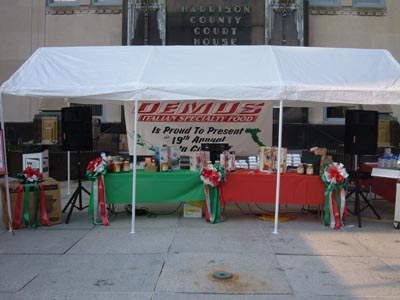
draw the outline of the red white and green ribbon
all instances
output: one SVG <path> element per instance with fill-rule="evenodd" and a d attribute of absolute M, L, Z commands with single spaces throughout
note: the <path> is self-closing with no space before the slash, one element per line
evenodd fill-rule
<path fill-rule="evenodd" d="M 200 177 L 204 184 L 205 198 L 205 207 L 206 221 L 214 224 L 218 223 L 223 220 L 222 215 L 224 204 L 221 200 L 220 193 L 220 185 L 225 181 L 226 175 L 225 171 L 223 167 L 218 165 L 209 165 L 202 169 Z"/>
<path fill-rule="evenodd" d="M 89 162 L 87 169 L 86 175 L 91 181 L 91 193 L 89 203 L 89 207 L 88 212 L 93 224 L 98 225 L 110 226 L 108 219 L 107 212 L 105 194 L 105 188 L 104 184 L 103 175 L 107 172 L 108 166 L 103 159 L 100 157 L 96 159 Z"/>
<path fill-rule="evenodd" d="M 17 174 L 17 178 L 19 179 L 20 183 L 30 183 L 39 182 L 43 181 L 43 174 L 29 166 L 24 170 L 23 169 L 22 173 Z"/>
<path fill-rule="evenodd" d="M 34 228 L 38 227 L 37 218 L 38 211 L 40 210 L 42 219 L 41 222 L 42 225 L 49 226 L 49 224 L 46 207 L 44 188 L 43 184 L 41 183 L 43 179 L 43 174 L 29 166 L 21 173 L 17 174 L 17 177 L 21 183 L 18 187 L 18 191 L 17 195 L 16 206 L 14 216 L 14 228 L 18 229 L 21 225 L 21 216 L 23 216 L 23 220 L 26 226 Z M 33 187 L 34 195 L 34 204 L 35 206 L 33 210 L 34 212 L 33 218 L 31 221 L 29 212 L 30 210 L 30 195 L 31 187 Z M 24 195 L 24 198 L 22 202 L 22 195 Z"/>
<path fill-rule="evenodd" d="M 42 225 L 49 226 L 49 223 L 46 208 L 45 198 L 44 191 L 44 187 L 42 183 L 34 182 L 33 185 L 29 183 L 21 184 L 18 187 L 18 191 L 17 195 L 16 206 L 14 216 L 14 228 L 18 229 L 21 225 L 21 214 L 23 217 L 23 219 L 26 226 L 34 228 L 38 227 L 37 218 L 38 211 L 40 210 L 42 219 L 41 222 Z M 31 221 L 29 212 L 30 210 L 30 191 L 32 185 L 34 190 L 34 204 L 35 206 L 33 210 L 34 212 L 33 218 Z M 22 195 L 24 195 L 24 198 L 22 202 Z M 23 211 L 21 210 L 23 206 Z"/>
<path fill-rule="evenodd" d="M 325 166 L 324 171 L 321 175 L 321 178 L 325 185 L 325 192 L 324 215 L 324 224 L 333 228 L 337 230 L 341 229 L 345 223 L 347 218 L 347 213 L 345 201 L 345 193 L 344 188 L 347 183 L 349 175 L 343 165 L 343 164 L 334 162 L 333 163 L 329 163 Z"/>

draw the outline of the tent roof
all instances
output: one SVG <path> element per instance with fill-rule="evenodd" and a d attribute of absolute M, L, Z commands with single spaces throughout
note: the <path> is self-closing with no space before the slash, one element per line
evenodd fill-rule
<path fill-rule="evenodd" d="M 121 101 L 144 100 L 285 100 L 285 105 L 290 105 L 292 100 L 324 103 L 357 104 L 400 104 L 400 65 L 387 50 L 266 46 L 106 46 L 102 47 L 53 47 L 39 48 L 1 87 L 1 93 L 26 96 L 76 98 L 86 101 L 92 99 Z"/>

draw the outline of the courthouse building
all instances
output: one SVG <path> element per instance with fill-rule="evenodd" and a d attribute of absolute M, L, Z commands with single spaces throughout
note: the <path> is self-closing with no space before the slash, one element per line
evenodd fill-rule
<path fill-rule="evenodd" d="M 38 47 L 126 45 L 216 45 L 275 45 L 354 48 L 385 48 L 400 62 L 400 1 L 394 0 L 231 0 L 72 0 L 1 0 L 0 5 L 0 84 L 8 79 Z M 33 99 L 29 101 L 15 96 L 3 95 L 4 118 L 6 125 L 6 137 L 9 143 L 14 145 L 27 142 L 35 133 L 34 119 L 43 112 L 59 111 L 67 103 L 62 99 Z M 306 130 L 311 136 L 310 127 L 326 133 L 326 137 L 339 135 L 339 139 L 335 138 L 326 142 L 338 143 L 344 122 L 341 108 L 328 108 L 312 107 L 310 108 L 285 109 L 284 122 L 290 129 L 290 124 L 295 124 L 296 130 Z M 122 108 L 116 105 L 107 104 L 94 108 L 94 113 L 103 126 L 123 122 Z M 389 106 L 382 106 L 378 108 L 384 117 L 394 119 L 400 116 L 400 112 Z M 287 147 L 307 147 L 298 143 Z M 295 135 L 299 135 L 297 131 L 291 132 Z"/>

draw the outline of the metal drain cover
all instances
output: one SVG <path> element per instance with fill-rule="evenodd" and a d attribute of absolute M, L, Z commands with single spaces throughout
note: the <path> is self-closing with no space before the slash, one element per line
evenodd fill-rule
<path fill-rule="evenodd" d="M 218 271 L 213 273 L 213 277 L 218 280 L 227 280 L 232 278 L 234 276 L 230 273 L 221 271 Z"/>

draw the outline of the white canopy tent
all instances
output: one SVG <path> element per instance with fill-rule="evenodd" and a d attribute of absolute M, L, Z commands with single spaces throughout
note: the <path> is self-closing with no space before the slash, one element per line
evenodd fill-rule
<path fill-rule="evenodd" d="M 176 100 L 221 100 L 225 101 L 238 100 L 250 100 L 275 101 L 280 107 L 278 147 L 281 147 L 282 125 L 282 106 L 347 105 L 400 104 L 400 65 L 387 50 L 262 46 L 112 46 L 110 47 L 81 47 L 39 48 L 0 88 L 0 102 L 2 106 L 1 94 L 25 96 L 60 98 L 73 98 L 74 102 L 89 103 L 103 103 L 107 101 L 124 104 L 128 101 L 135 101 L 135 133 L 137 128 L 138 101 L 145 100 L 167 101 Z M 277 233 L 279 202 L 280 172 L 278 173 L 274 233 Z M 133 193 L 132 206 L 135 207 L 136 184 L 136 168 L 133 172 Z M 134 230 L 135 215 L 132 214 L 132 234 Z M 136 139 L 133 154 L 136 167 Z M 4 122 L 1 110 L 1 122 L 4 129 Z M 9 197 L 7 194 L 8 207 L 10 211 Z"/>

